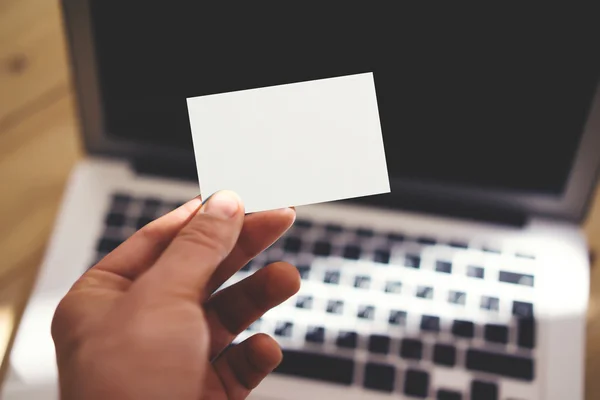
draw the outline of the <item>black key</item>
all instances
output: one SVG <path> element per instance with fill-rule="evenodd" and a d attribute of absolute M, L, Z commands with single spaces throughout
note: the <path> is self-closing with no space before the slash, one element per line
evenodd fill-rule
<path fill-rule="evenodd" d="M 341 225 L 333 224 L 327 224 L 326 226 L 325 224 L 325 229 L 327 232 L 334 233 L 339 233 L 343 231 L 343 227 Z"/>
<path fill-rule="evenodd" d="M 517 322 L 517 342 L 518 346 L 523 348 L 532 349 L 535 347 L 535 320 L 532 318 L 519 318 Z"/>
<path fill-rule="evenodd" d="M 338 347 L 347 348 L 352 348 L 352 349 L 356 348 L 357 344 L 357 336 L 356 332 L 341 331 L 338 336 L 336 340 L 336 343 Z"/>
<path fill-rule="evenodd" d="M 455 248 L 466 249 L 468 248 L 468 244 L 464 242 L 456 241 L 451 241 L 450 243 L 449 241 L 449 246 Z"/>
<path fill-rule="evenodd" d="M 514 301 L 513 303 L 512 314 L 517 317 L 524 318 L 533 318 L 534 316 L 533 308 L 533 304 L 526 302 L 518 301 Z"/>
<path fill-rule="evenodd" d="M 534 361 L 530 358 L 508 354 L 494 353 L 476 349 L 468 349 L 466 356 L 466 368 L 469 370 L 484 372 L 527 381 L 532 381 L 534 378 Z"/>
<path fill-rule="evenodd" d="M 105 224 L 108 226 L 115 227 L 120 227 L 124 225 L 126 220 L 126 216 L 120 213 L 110 213 L 106 216 L 105 220 Z"/>
<path fill-rule="evenodd" d="M 155 209 L 159 207 L 162 203 L 160 199 L 152 198 L 145 198 L 143 204 L 145 208 Z"/>
<path fill-rule="evenodd" d="M 440 328 L 440 318 L 436 316 L 424 315 L 423 315 L 421 319 L 421 323 L 420 326 L 421 330 L 431 332 L 439 332 Z"/>
<path fill-rule="evenodd" d="M 404 338 L 401 343 L 400 356 L 406 359 L 413 359 L 418 360 L 422 358 L 423 347 L 423 343 L 419 340 L 415 339 Z"/>
<path fill-rule="evenodd" d="M 250 271 L 251 267 L 253 263 L 253 260 L 251 260 L 243 266 L 240 270 L 242 271 L 246 271 L 246 272 Z"/>
<path fill-rule="evenodd" d="M 312 222 L 307 220 L 302 219 L 298 219 L 294 222 L 293 226 L 297 228 L 305 228 L 303 229 L 309 228 L 312 226 Z"/>
<path fill-rule="evenodd" d="M 417 238 L 417 243 L 425 245 L 434 245 L 438 242 L 434 239 L 429 237 L 421 237 Z"/>
<path fill-rule="evenodd" d="M 450 262 L 442 261 L 437 261 L 435 270 L 438 272 L 444 273 L 448 273 L 448 274 L 452 272 L 452 265 Z"/>
<path fill-rule="evenodd" d="M 289 375 L 345 385 L 349 385 L 353 382 L 354 370 L 354 361 L 350 359 L 321 354 L 315 354 L 291 350 L 283 350 L 283 358 L 281 362 L 274 372 Z"/>
<path fill-rule="evenodd" d="M 296 306 L 297 308 L 310 309 L 312 308 L 313 301 L 313 297 L 309 295 L 299 295 L 296 300 Z"/>
<path fill-rule="evenodd" d="M 462 305 L 464 306 L 466 302 L 466 294 L 465 292 L 457 291 L 450 291 L 449 294 L 448 299 L 449 303 L 455 304 L 458 305 Z"/>
<path fill-rule="evenodd" d="M 97 251 L 103 253 L 108 253 L 112 251 L 122 243 L 122 241 L 118 239 L 104 238 L 103 238 L 98 241 L 96 248 Z"/>
<path fill-rule="evenodd" d="M 368 289 L 370 285 L 371 279 L 369 276 L 363 276 L 365 275 L 361 276 L 356 276 L 355 279 L 354 283 L 354 287 L 364 289 Z"/>
<path fill-rule="evenodd" d="M 451 390 L 443 389 L 441 389 L 437 391 L 437 395 L 436 399 L 439 400 L 462 400 L 462 394 L 459 392 Z"/>
<path fill-rule="evenodd" d="M 340 271 L 326 271 L 325 274 L 324 279 L 324 283 L 333 284 L 339 284 L 340 276 Z"/>
<path fill-rule="evenodd" d="M 285 252 L 292 253 L 297 253 L 300 251 L 302 243 L 299 237 L 287 237 L 284 242 L 284 243 L 283 247 Z"/>
<path fill-rule="evenodd" d="M 486 382 L 475 380 L 471 383 L 471 400 L 498 400 L 498 388 L 496 383 L 490 382 Z"/>
<path fill-rule="evenodd" d="M 346 246 L 343 253 L 343 257 L 348 259 L 357 260 L 360 258 L 361 251 L 360 247 L 359 247 L 355 245 L 349 245 L 347 246 Z"/>
<path fill-rule="evenodd" d="M 502 282 L 521 285 L 533 287 L 534 283 L 534 277 L 531 275 L 516 273 L 504 271 L 499 271 L 499 281 Z"/>
<path fill-rule="evenodd" d="M 387 283 L 386 281 L 385 292 L 388 293 L 393 293 L 397 294 L 401 292 L 402 284 L 401 282 L 397 281 L 388 281 Z"/>
<path fill-rule="evenodd" d="M 341 314 L 343 311 L 343 301 L 337 300 L 329 300 L 328 304 L 327 305 L 326 310 L 328 313 L 337 314 Z"/>
<path fill-rule="evenodd" d="M 323 327 L 317 326 L 319 327 L 310 327 L 308 328 L 305 336 L 305 340 L 308 342 L 315 343 L 322 343 L 324 342 L 325 334 L 325 330 Z"/>
<path fill-rule="evenodd" d="M 145 216 L 142 216 L 137 219 L 135 224 L 135 228 L 139 230 L 140 229 L 154 220 L 153 218 Z"/>
<path fill-rule="evenodd" d="M 357 313 L 357 317 L 363 319 L 365 319 L 374 320 L 375 310 L 374 306 L 368 305 L 366 306 L 359 306 L 358 312 Z"/>
<path fill-rule="evenodd" d="M 365 372 L 363 384 L 365 388 L 375 390 L 387 392 L 392 392 L 394 388 L 395 373 L 395 369 L 392 365 L 373 363 L 366 363 L 364 374 Z"/>
<path fill-rule="evenodd" d="M 405 237 L 403 234 L 397 233 L 389 233 L 387 236 L 388 240 L 395 242 L 400 242 L 404 241 Z"/>
<path fill-rule="evenodd" d="M 420 256 L 407 254 L 405 257 L 405 266 L 412 268 L 419 269 L 421 260 Z"/>
<path fill-rule="evenodd" d="M 405 311 L 393 310 L 391 312 L 390 310 L 390 315 L 388 320 L 390 324 L 404 326 L 406 323 L 407 314 Z"/>
<path fill-rule="evenodd" d="M 383 249 L 379 249 L 374 251 L 374 261 L 378 263 L 387 264 L 389 264 L 390 260 L 390 251 L 388 250 Z"/>
<path fill-rule="evenodd" d="M 484 277 L 484 270 L 482 267 L 476 266 L 468 266 L 467 269 L 467 276 L 475 278 L 483 279 Z"/>
<path fill-rule="evenodd" d="M 278 322 L 275 329 L 275 335 L 280 336 L 289 337 L 292 335 L 293 323 L 289 322 Z"/>
<path fill-rule="evenodd" d="M 486 324 L 484 328 L 484 336 L 487 341 L 495 343 L 500 343 L 504 344 L 508 343 L 509 330 L 506 325 L 496 324 Z"/>
<path fill-rule="evenodd" d="M 308 279 L 310 271 L 310 267 L 308 266 L 302 266 L 300 265 L 296 267 L 300 275 L 301 279 L 305 280 Z"/>
<path fill-rule="evenodd" d="M 432 287 L 424 286 L 418 286 L 417 288 L 416 295 L 417 297 L 427 299 L 432 299 L 433 297 L 433 289 Z"/>
<path fill-rule="evenodd" d="M 456 336 L 466 338 L 474 338 L 474 323 L 470 321 L 460 320 L 454 320 L 452 327 L 452 333 Z"/>
<path fill-rule="evenodd" d="M 374 233 L 373 230 L 366 228 L 360 228 L 356 230 L 356 235 L 363 238 L 368 238 L 373 237 Z"/>
<path fill-rule="evenodd" d="M 115 194 L 112 198 L 113 205 L 117 205 L 117 204 L 121 205 L 130 203 L 132 199 L 132 197 L 128 195 L 124 194 Z"/>
<path fill-rule="evenodd" d="M 317 255 L 318 256 L 329 256 L 331 253 L 332 247 L 330 243 L 325 241 L 316 241 L 314 245 L 313 250 L 313 254 Z"/>
<path fill-rule="evenodd" d="M 428 396 L 429 386 L 429 374 L 425 371 L 410 369 L 406 371 L 405 377 L 404 388 L 404 393 L 409 396 L 412 396 L 421 398 L 425 398 Z"/>
<path fill-rule="evenodd" d="M 498 311 L 499 309 L 499 299 L 495 297 L 486 296 L 482 296 L 480 305 L 482 309 L 493 311 Z"/>
<path fill-rule="evenodd" d="M 434 353 L 433 357 L 434 363 L 441 365 L 448 366 L 454 366 L 456 362 L 456 349 L 454 346 L 445 344 L 436 344 L 434 347 Z"/>
<path fill-rule="evenodd" d="M 370 335 L 369 341 L 368 348 L 370 352 L 380 354 L 388 354 L 390 345 L 390 337 L 385 335 Z"/>

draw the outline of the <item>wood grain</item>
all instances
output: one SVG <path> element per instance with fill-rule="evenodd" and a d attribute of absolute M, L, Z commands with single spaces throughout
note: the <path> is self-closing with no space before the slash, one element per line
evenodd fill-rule
<path fill-rule="evenodd" d="M 75 114 L 59 3 L 55 0 L 0 0 L 0 187 L 2 191 L 0 198 L 0 253 L 3 257 L 0 263 L 0 355 L 6 355 L 12 341 L 19 318 L 25 304 L 48 240 L 69 172 L 82 153 Z M 588 316 L 586 371 L 586 399 L 600 398 L 600 381 L 595 378 L 595 371 L 600 370 L 600 255 L 600 191 L 597 191 L 592 209 L 584 226 L 591 247 L 597 256 L 591 271 L 591 291 Z M 7 357 L 3 357 L 1 372 L 5 370 Z"/>

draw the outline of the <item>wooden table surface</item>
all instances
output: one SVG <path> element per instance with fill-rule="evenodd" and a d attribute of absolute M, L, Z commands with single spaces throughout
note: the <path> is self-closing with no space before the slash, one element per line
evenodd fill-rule
<path fill-rule="evenodd" d="M 0 253 L 2 257 L 0 264 L 0 356 L 4 355 L 0 379 L 7 367 L 7 355 L 20 316 L 30 291 L 52 227 L 69 172 L 83 152 L 79 137 L 60 9 L 58 0 L 0 0 L 0 189 Z M 586 399 L 592 399 L 600 396 L 600 380 L 595 378 L 595 371 L 600 371 L 600 279 L 599 256 L 591 273 L 591 292 L 588 319 L 588 349 L 586 363 Z M 584 228 L 592 247 L 600 256 L 600 191 L 599 190 Z"/>

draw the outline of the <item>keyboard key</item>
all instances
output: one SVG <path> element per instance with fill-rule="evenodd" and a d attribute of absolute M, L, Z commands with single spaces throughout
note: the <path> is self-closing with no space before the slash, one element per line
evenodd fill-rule
<path fill-rule="evenodd" d="M 375 310 L 374 306 L 368 305 L 366 306 L 359 306 L 358 310 L 357 317 L 363 319 L 373 320 L 375 315 Z"/>
<path fill-rule="evenodd" d="M 317 343 L 322 343 L 324 342 L 325 334 L 325 330 L 322 326 L 319 326 L 315 327 L 308 327 L 305 337 L 306 342 Z"/>
<path fill-rule="evenodd" d="M 388 320 L 390 324 L 394 325 L 405 326 L 406 324 L 407 315 L 406 311 L 392 310 L 391 312 L 390 310 L 390 315 Z"/>
<path fill-rule="evenodd" d="M 364 381 L 363 383 L 365 388 L 375 390 L 387 392 L 392 392 L 394 388 L 395 374 L 395 369 L 392 365 L 373 363 L 370 362 L 366 364 L 364 374 Z"/>
<path fill-rule="evenodd" d="M 401 293 L 402 283 L 398 281 L 388 281 L 387 283 L 386 281 L 385 292 L 388 293 L 393 293 L 397 294 Z"/>
<path fill-rule="evenodd" d="M 336 343 L 338 347 L 355 349 L 357 345 L 357 336 L 356 332 L 342 331 L 341 331 L 338 336 L 336 340 Z"/>
<path fill-rule="evenodd" d="M 291 350 L 283 350 L 283 358 L 281 362 L 274 372 L 294 376 L 340 384 L 349 385 L 353 382 L 354 370 L 354 361 L 351 359 L 321 354 L 316 354 Z"/>
<path fill-rule="evenodd" d="M 417 288 L 416 295 L 417 297 L 427 299 L 432 299 L 433 297 L 433 289 L 432 287 L 424 286 L 418 286 Z"/>
<path fill-rule="evenodd" d="M 347 259 L 357 260 L 359 259 L 361 254 L 361 248 L 355 245 L 349 245 L 347 246 L 346 246 L 343 253 L 343 257 Z"/>
<path fill-rule="evenodd" d="M 420 360 L 422 357 L 423 348 L 423 344 L 419 339 L 414 339 L 404 338 L 401 342 L 400 357 L 407 359 L 411 359 Z"/>
<path fill-rule="evenodd" d="M 533 308 L 533 304 L 526 302 L 518 301 L 514 301 L 513 303 L 512 314 L 517 317 L 524 318 L 533 318 L 534 316 Z"/>
<path fill-rule="evenodd" d="M 115 227 L 121 227 L 126 224 L 125 223 L 126 219 L 125 215 L 124 215 L 120 213 L 110 213 L 106 216 L 105 220 L 105 224 L 108 226 Z"/>
<path fill-rule="evenodd" d="M 102 238 L 102 239 L 98 241 L 96 248 L 97 251 L 103 253 L 108 253 L 112 251 L 122 243 L 122 241 L 117 239 L 106 238 Z"/>
<path fill-rule="evenodd" d="M 371 353 L 384 354 L 388 354 L 390 345 L 390 337 L 383 335 L 371 335 L 369 338 L 368 348 Z"/>
<path fill-rule="evenodd" d="M 445 389 L 441 389 L 437 391 L 437 393 L 436 400 L 462 400 L 462 394 L 459 392 L 451 390 Z"/>
<path fill-rule="evenodd" d="M 405 266 L 410 268 L 419 269 L 420 267 L 421 260 L 420 256 L 407 254 L 405 257 Z"/>
<path fill-rule="evenodd" d="M 293 323 L 289 322 L 278 322 L 275 329 L 275 335 L 280 336 L 287 337 L 291 337 L 292 333 L 293 325 Z"/>
<path fill-rule="evenodd" d="M 360 228 L 356 230 L 356 235 L 363 238 L 368 238 L 373 237 L 374 233 L 373 230 L 366 228 Z"/>
<path fill-rule="evenodd" d="M 476 266 L 467 266 L 467 276 L 475 278 L 482 279 L 484 278 L 484 270 L 482 267 Z"/>
<path fill-rule="evenodd" d="M 450 262 L 444 261 L 437 261 L 436 263 L 436 267 L 435 269 L 437 272 L 446 273 L 450 274 L 452 271 L 452 265 Z"/>
<path fill-rule="evenodd" d="M 504 271 L 499 271 L 499 281 L 501 282 L 514 284 L 526 286 L 533 287 L 534 283 L 534 277 L 531 275 L 516 273 Z"/>
<path fill-rule="evenodd" d="M 434 345 L 434 352 L 433 359 L 434 363 L 441 365 L 448 366 L 454 366 L 456 362 L 456 349 L 453 345 L 439 344 Z"/>
<path fill-rule="evenodd" d="M 327 306 L 326 310 L 328 313 L 337 314 L 342 314 L 343 310 L 343 301 L 339 300 L 329 300 Z"/>
<path fill-rule="evenodd" d="M 128 204 L 132 201 L 132 197 L 128 195 L 124 194 L 114 194 L 112 198 L 112 207 L 116 206 L 117 205 L 124 205 Z"/>
<path fill-rule="evenodd" d="M 439 332 L 440 328 L 440 318 L 436 316 L 424 315 L 423 315 L 421 319 L 421 322 L 420 327 L 422 331 L 435 332 Z"/>
<path fill-rule="evenodd" d="M 324 283 L 333 284 L 339 284 L 340 276 L 340 271 L 331 271 L 331 270 L 325 272 L 324 281 Z"/>
<path fill-rule="evenodd" d="M 468 248 L 468 244 L 464 242 L 458 241 L 452 241 L 448 243 L 450 247 L 462 249 L 466 249 Z"/>
<path fill-rule="evenodd" d="M 452 304 L 460 305 L 464 306 L 466 302 L 466 294 L 465 292 L 457 291 L 450 291 L 448 297 L 448 302 Z"/>
<path fill-rule="evenodd" d="M 374 261 L 378 263 L 385 264 L 389 264 L 390 258 L 390 251 L 388 250 L 383 249 L 379 249 L 374 251 Z"/>
<path fill-rule="evenodd" d="M 392 241 L 393 242 L 401 242 L 405 240 L 405 235 L 398 233 L 389 233 L 387 236 L 388 240 Z"/>
<path fill-rule="evenodd" d="M 299 295 L 296 300 L 296 307 L 298 308 L 307 309 L 311 309 L 312 307 L 313 301 L 313 297 L 309 295 Z"/>
<path fill-rule="evenodd" d="M 456 336 L 466 338 L 474 338 L 474 323 L 470 321 L 460 320 L 454 320 L 452 327 L 452 333 Z"/>
<path fill-rule="evenodd" d="M 526 357 L 506 354 L 494 353 L 476 349 L 468 349 L 466 356 L 466 367 L 468 370 L 484 372 L 521 380 L 532 381 L 534 377 L 534 360 Z"/>
<path fill-rule="evenodd" d="M 341 225 L 335 224 L 328 224 L 326 225 L 325 226 L 325 230 L 330 233 L 340 233 L 343 231 L 343 227 Z"/>
<path fill-rule="evenodd" d="M 312 222 L 304 219 L 296 219 L 293 225 L 294 227 L 299 228 L 306 229 L 311 227 L 312 226 Z"/>
<path fill-rule="evenodd" d="M 520 318 L 517 322 L 517 342 L 518 346 L 523 348 L 532 349 L 535 347 L 535 320 L 532 318 Z"/>
<path fill-rule="evenodd" d="M 410 369 L 406 371 L 405 377 L 404 388 L 404 393 L 409 396 L 412 396 L 421 398 L 425 398 L 428 396 L 429 386 L 429 374 L 425 371 Z"/>
<path fill-rule="evenodd" d="M 438 242 L 433 238 L 427 237 L 418 237 L 416 241 L 417 241 L 417 243 L 424 245 L 434 245 Z"/>
<path fill-rule="evenodd" d="M 330 243 L 325 241 L 316 241 L 314 245 L 313 250 L 313 254 L 317 256 L 321 256 L 325 257 L 330 255 L 331 253 L 332 247 Z"/>
<path fill-rule="evenodd" d="M 371 279 L 369 276 L 361 275 L 355 277 L 354 286 L 354 287 L 364 289 L 368 289 L 370 285 Z"/>
<path fill-rule="evenodd" d="M 143 216 L 136 219 L 135 228 L 139 230 L 140 229 L 154 220 L 154 218 L 150 217 Z"/>
<path fill-rule="evenodd" d="M 302 280 L 307 280 L 309 277 L 310 271 L 310 267 L 308 266 L 304 266 L 300 265 L 296 267 L 299 273 Z"/>
<path fill-rule="evenodd" d="M 285 240 L 283 247 L 285 252 L 292 253 L 299 253 L 301 248 L 302 243 L 299 237 L 287 237 Z"/>
<path fill-rule="evenodd" d="M 485 340 L 489 342 L 507 344 L 508 342 L 509 330 L 506 325 L 496 324 L 486 324 L 484 328 L 484 334 Z"/>
<path fill-rule="evenodd" d="M 499 309 L 499 299 L 495 297 L 486 296 L 482 296 L 480 305 L 482 310 L 483 309 L 491 311 L 498 311 Z"/>
<path fill-rule="evenodd" d="M 496 383 L 490 382 L 486 382 L 475 380 L 471 383 L 471 400 L 498 400 L 498 388 Z"/>

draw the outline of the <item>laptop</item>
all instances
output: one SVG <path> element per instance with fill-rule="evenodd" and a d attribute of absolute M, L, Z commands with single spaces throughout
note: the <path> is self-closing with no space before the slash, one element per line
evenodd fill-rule
<path fill-rule="evenodd" d="M 245 278 L 271 261 L 284 260 L 296 265 L 303 279 L 299 293 L 261 318 L 238 337 L 239 341 L 257 332 L 269 333 L 280 343 L 284 362 L 250 396 L 256 399 L 386 399 L 559 400 L 583 398 L 585 323 L 589 281 L 588 248 L 579 226 L 586 213 L 600 160 L 599 40 L 586 16 L 530 9 L 486 11 L 443 5 L 401 11 L 382 4 L 281 6 L 245 3 L 236 7 L 90 0 L 63 0 L 82 133 L 88 154 L 73 170 L 39 276 L 18 331 L 3 392 L 3 399 L 51 399 L 57 396 L 55 356 L 49 328 L 55 306 L 77 278 L 139 228 L 199 193 L 185 98 L 196 96 L 373 71 L 392 191 L 388 194 L 297 208 L 297 221 L 284 237 L 234 275 L 223 287 Z"/>

